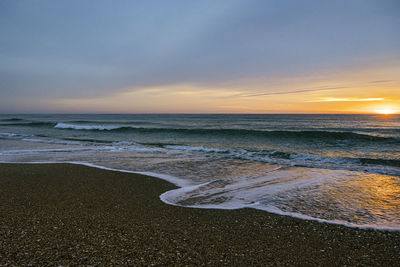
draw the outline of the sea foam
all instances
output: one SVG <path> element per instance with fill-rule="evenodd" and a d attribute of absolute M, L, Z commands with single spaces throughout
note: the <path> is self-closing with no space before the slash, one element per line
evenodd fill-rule
<path fill-rule="evenodd" d="M 54 127 L 54 128 L 65 129 L 84 130 L 113 130 L 121 128 L 120 126 L 112 126 L 94 125 L 77 125 L 62 123 L 57 123 Z"/>

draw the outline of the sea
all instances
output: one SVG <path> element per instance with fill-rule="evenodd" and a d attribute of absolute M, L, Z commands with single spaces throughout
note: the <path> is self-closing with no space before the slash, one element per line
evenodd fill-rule
<path fill-rule="evenodd" d="M 0 118 L 0 162 L 46 163 L 51 162 L 66 162 L 128 172 L 142 173 L 174 183 L 178 188 L 161 194 L 160 199 L 168 204 L 195 208 L 228 209 L 253 208 L 288 216 L 355 227 L 400 231 L 400 115 L 329 115 L 243 114 L 231 115 L 121 114 L 35 114 L 2 114 Z"/>

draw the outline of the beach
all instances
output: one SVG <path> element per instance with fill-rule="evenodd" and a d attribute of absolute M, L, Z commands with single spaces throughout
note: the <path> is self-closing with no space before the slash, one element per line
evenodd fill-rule
<path fill-rule="evenodd" d="M 177 265 L 253 265 L 280 266 L 351 265 L 396 266 L 400 261 L 400 232 L 360 229 L 281 216 L 254 209 L 222 210 L 185 208 L 165 204 L 158 197 L 164 192 L 177 187 L 160 179 L 135 174 L 112 171 L 72 164 L 0 164 L 0 265 L 31 265 L 35 266 L 54 265 Z"/>

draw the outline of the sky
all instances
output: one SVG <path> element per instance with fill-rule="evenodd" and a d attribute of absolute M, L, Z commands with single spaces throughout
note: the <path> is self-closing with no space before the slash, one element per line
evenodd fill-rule
<path fill-rule="evenodd" d="M 283 0 L 177 1 L 153 0 L 139 1 L 117 0 L 113 1 L 93 0 L 0 0 L 0 113 L 351 113 L 400 112 L 400 1 L 390 0 L 287 1 Z"/>

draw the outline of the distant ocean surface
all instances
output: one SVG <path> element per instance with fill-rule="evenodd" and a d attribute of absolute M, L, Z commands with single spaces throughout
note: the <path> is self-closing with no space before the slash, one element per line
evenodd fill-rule
<path fill-rule="evenodd" d="M 0 162 L 80 162 L 115 169 L 146 173 L 176 183 L 181 188 L 164 193 L 160 197 L 164 202 L 175 205 L 204 208 L 234 209 L 248 207 L 291 216 L 353 226 L 400 230 L 400 115 L 176 115 L 0 115 Z"/>

